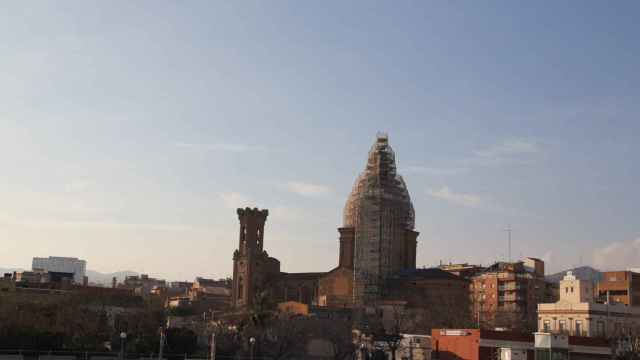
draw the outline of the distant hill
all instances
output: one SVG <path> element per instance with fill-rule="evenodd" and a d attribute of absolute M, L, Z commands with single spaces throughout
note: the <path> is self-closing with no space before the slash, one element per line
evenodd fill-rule
<path fill-rule="evenodd" d="M 583 266 L 567 270 L 546 276 L 545 278 L 547 282 L 559 282 L 566 275 L 567 271 L 572 271 L 573 275 L 581 280 L 594 281 L 599 281 L 603 275 L 600 271 L 589 266 Z"/>
<path fill-rule="evenodd" d="M 126 276 L 130 276 L 139 275 L 139 273 L 132 271 L 121 271 L 110 273 L 102 273 L 95 271 L 91 270 L 87 270 L 86 274 L 89 278 L 89 282 L 92 282 L 97 284 L 101 284 L 106 286 L 110 286 L 112 281 L 112 277 L 116 277 L 119 283 L 123 282 Z"/>

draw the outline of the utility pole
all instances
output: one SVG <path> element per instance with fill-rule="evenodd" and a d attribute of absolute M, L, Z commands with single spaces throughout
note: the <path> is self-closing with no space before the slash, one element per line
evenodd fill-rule
<path fill-rule="evenodd" d="M 216 348 L 215 335 L 215 331 L 211 336 L 211 343 L 210 354 L 210 358 L 211 360 L 215 360 L 216 358 Z"/>
<path fill-rule="evenodd" d="M 508 236 L 508 261 L 510 262 L 512 261 L 511 256 L 511 242 L 512 230 L 511 225 L 509 225 L 503 230 L 507 232 Z"/>
<path fill-rule="evenodd" d="M 159 332 L 160 332 L 160 336 L 159 349 L 158 358 L 159 360 L 163 360 L 163 348 L 165 337 L 165 332 L 163 327 L 160 327 Z"/>

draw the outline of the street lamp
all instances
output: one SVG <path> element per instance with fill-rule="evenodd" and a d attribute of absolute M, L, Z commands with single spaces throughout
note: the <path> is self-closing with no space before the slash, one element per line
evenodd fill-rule
<path fill-rule="evenodd" d="M 124 350 L 125 344 L 124 346 L 127 336 L 126 332 L 121 332 L 120 335 L 120 359 L 123 360 L 124 360 L 125 354 Z"/>
<path fill-rule="evenodd" d="M 256 341 L 255 337 L 251 337 L 249 340 L 250 346 L 250 359 L 253 360 L 254 358 L 254 348 Z"/>

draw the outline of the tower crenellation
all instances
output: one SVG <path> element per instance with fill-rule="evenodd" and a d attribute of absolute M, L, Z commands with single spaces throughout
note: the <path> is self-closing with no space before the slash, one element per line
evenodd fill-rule
<path fill-rule="evenodd" d="M 238 248 L 234 253 L 233 291 L 232 300 L 235 307 L 245 307 L 249 306 L 253 298 L 266 277 L 279 272 L 279 264 L 274 258 L 272 261 L 264 250 L 264 228 L 268 213 L 268 209 L 248 208 L 237 208 L 237 212 L 239 223 L 239 239 Z"/>
<path fill-rule="evenodd" d="M 238 248 L 241 255 L 247 254 L 250 252 L 258 253 L 263 251 L 264 231 L 264 227 L 268 214 L 268 209 L 258 210 L 260 209 L 247 207 L 245 208 L 238 208 L 237 212 L 240 225 L 239 234 L 239 246 Z"/>

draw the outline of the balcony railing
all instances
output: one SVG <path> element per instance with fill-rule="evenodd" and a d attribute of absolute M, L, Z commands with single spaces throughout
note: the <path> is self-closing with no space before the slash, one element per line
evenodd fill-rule
<path fill-rule="evenodd" d="M 553 334 L 563 335 L 576 336 L 580 336 L 587 337 L 589 333 L 585 330 L 579 330 L 581 331 L 562 329 L 564 330 L 554 330 L 544 329 L 541 331 Z"/>
<path fill-rule="evenodd" d="M 510 295 L 506 295 L 504 296 L 499 296 L 498 299 L 499 301 L 504 302 L 527 301 L 525 296 L 518 295 L 516 296 Z"/>
<path fill-rule="evenodd" d="M 527 287 L 520 284 L 516 284 L 510 283 L 512 284 L 499 285 L 498 288 L 499 291 L 514 291 L 525 290 L 526 288 Z"/>

